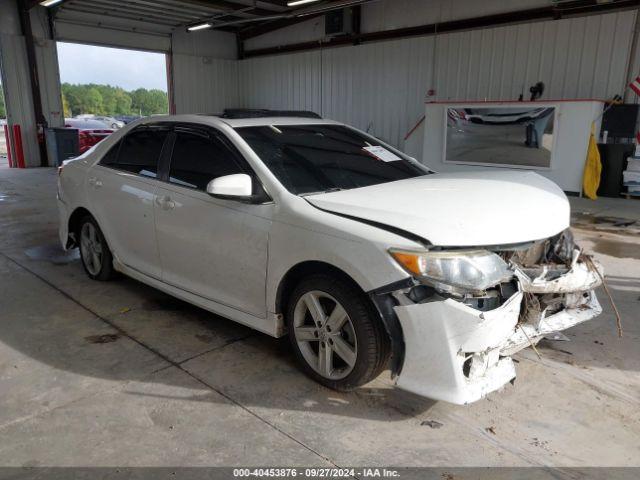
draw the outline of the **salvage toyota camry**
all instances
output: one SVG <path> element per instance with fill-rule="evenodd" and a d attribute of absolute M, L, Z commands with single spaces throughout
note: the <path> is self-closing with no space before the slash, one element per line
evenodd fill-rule
<path fill-rule="evenodd" d="M 516 377 L 511 355 L 549 335 L 595 317 L 602 311 L 593 290 L 601 281 L 600 267 L 580 252 L 569 231 L 569 201 L 557 185 L 533 172 L 503 171 L 438 174 L 384 142 L 348 126 L 308 115 L 244 117 L 236 113 L 219 116 L 158 116 L 134 122 L 61 168 L 59 179 L 60 238 L 64 248 L 79 247 L 84 268 L 91 279 L 108 280 L 117 271 L 201 307 L 276 337 L 287 334 L 303 372 L 329 388 L 346 391 L 365 384 L 389 367 L 396 386 L 421 395 L 458 404 L 473 403 Z"/>

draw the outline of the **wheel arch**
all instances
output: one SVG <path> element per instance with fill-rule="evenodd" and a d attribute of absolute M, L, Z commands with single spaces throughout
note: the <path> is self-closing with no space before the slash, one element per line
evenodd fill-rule
<path fill-rule="evenodd" d="M 361 286 L 345 271 L 335 266 L 323 261 L 312 260 L 314 261 L 303 261 L 291 267 L 285 274 L 280 281 L 276 291 L 275 302 L 275 313 L 282 315 L 286 309 L 291 294 L 299 282 L 306 277 L 315 274 L 329 274 L 349 283 L 355 287 L 364 294 L 365 293 Z"/>
<path fill-rule="evenodd" d="M 80 224 L 81 219 L 88 215 L 92 216 L 95 220 L 95 217 L 89 210 L 84 207 L 77 207 L 72 213 L 69 217 L 68 222 L 67 244 L 67 248 L 73 248 L 78 246 L 78 240 L 77 235 Z"/>
<path fill-rule="evenodd" d="M 406 286 L 411 281 L 406 279 L 376 290 L 366 292 L 352 276 L 343 270 L 329 263 L 321 261 L 305 261 L 295 265 L 288 270 L 279 283 L 276 293 L 276 312 L 286 328 L 287 319 L 283 317 L 291 294 L 300 280 L 309 275 L 321 273 L 332 275 L 345 281 L 354 286 L 366 298 L 372 309 L 380 318 L 391 344 L 392 359 L 391 364 L 392 375 L 396 376 L 400 372 L 404 358 L 404 334 L 393 308 L 397 303 L 389 292 Z"/>

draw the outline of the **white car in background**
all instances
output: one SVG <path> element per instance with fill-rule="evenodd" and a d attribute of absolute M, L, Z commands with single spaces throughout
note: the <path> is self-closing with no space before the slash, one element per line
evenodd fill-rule
<path fill-rule="evenodd" d="M 83 114 L 75 117 L 76 119 L 91 120 L 97 121 L 103 123 L 108 128 L 116 130 L 124 127 L 125 123 L 112 117 L 106 116 L 97 115 L 89 114 Z"/>
<path fill-rule="evenodd" d="M 535 173 L 507 171 L 438 174 L 368 134 L 336 122 L 308 117 L 225 118 L 213 116 L 185 115 L 148 117 L 118 131 L 79 158 L 65 162 L 59 178 L 60 238 L 65 249 L 79 246 L 85 271 L 94 280 L 108 280 L 116 270 L 182 299 L 276 337 L 286 335 L 304 372 L 329 388 L 345 391 L 364 385 L 388 367 L 397 385 L 416 394 L 460 404 L 473 402 L 512 380 L 516 374 L 511 355 L 548 335 L 592 318 L 602 312 L 593 290 L 600 282 L 598 267 L 575 246 L 569 230 L 569 202 L 558 186 Z"/>

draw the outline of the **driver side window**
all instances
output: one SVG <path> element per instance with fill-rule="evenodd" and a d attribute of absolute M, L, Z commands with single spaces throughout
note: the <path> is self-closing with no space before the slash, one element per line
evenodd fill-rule
<path fill-rule="evenodd" d="M 176 131 L 176 136 L 171 159 L 169 175 L 169 182 L 186 187 L 205 191 L 207 185 L 212 179 L 223 176 L 240 173 L 246 173 L 236 159 L 235 155 L 225 144 L 215 137 L 199 132 Z"/>

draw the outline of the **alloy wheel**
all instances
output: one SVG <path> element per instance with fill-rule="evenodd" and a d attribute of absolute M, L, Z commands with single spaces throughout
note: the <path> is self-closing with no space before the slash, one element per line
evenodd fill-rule
<path fill-rule="evenodd" d="M 324 292 L 315 290 L 308 292 L 301 296 L 295 307 L 293 318 L 293 334 L 301 353 L 308 365 L 322 377 L 333 380 L 339 380 L 348 376 L 354 368 L 357 358 L 357 340 L 353 324 L 343 306 L 332 296 Z"/>
<path fill-rule="evenodd" d="M 80 248 L 82 257 L 85 265 L 90 274 L 96 276 L 100 273 L 102 267 L 103 251 L 102 245 L 98 235 L 96 227 L 91 223 L 87 222 L 82 225 L 80 239 Z"/>

